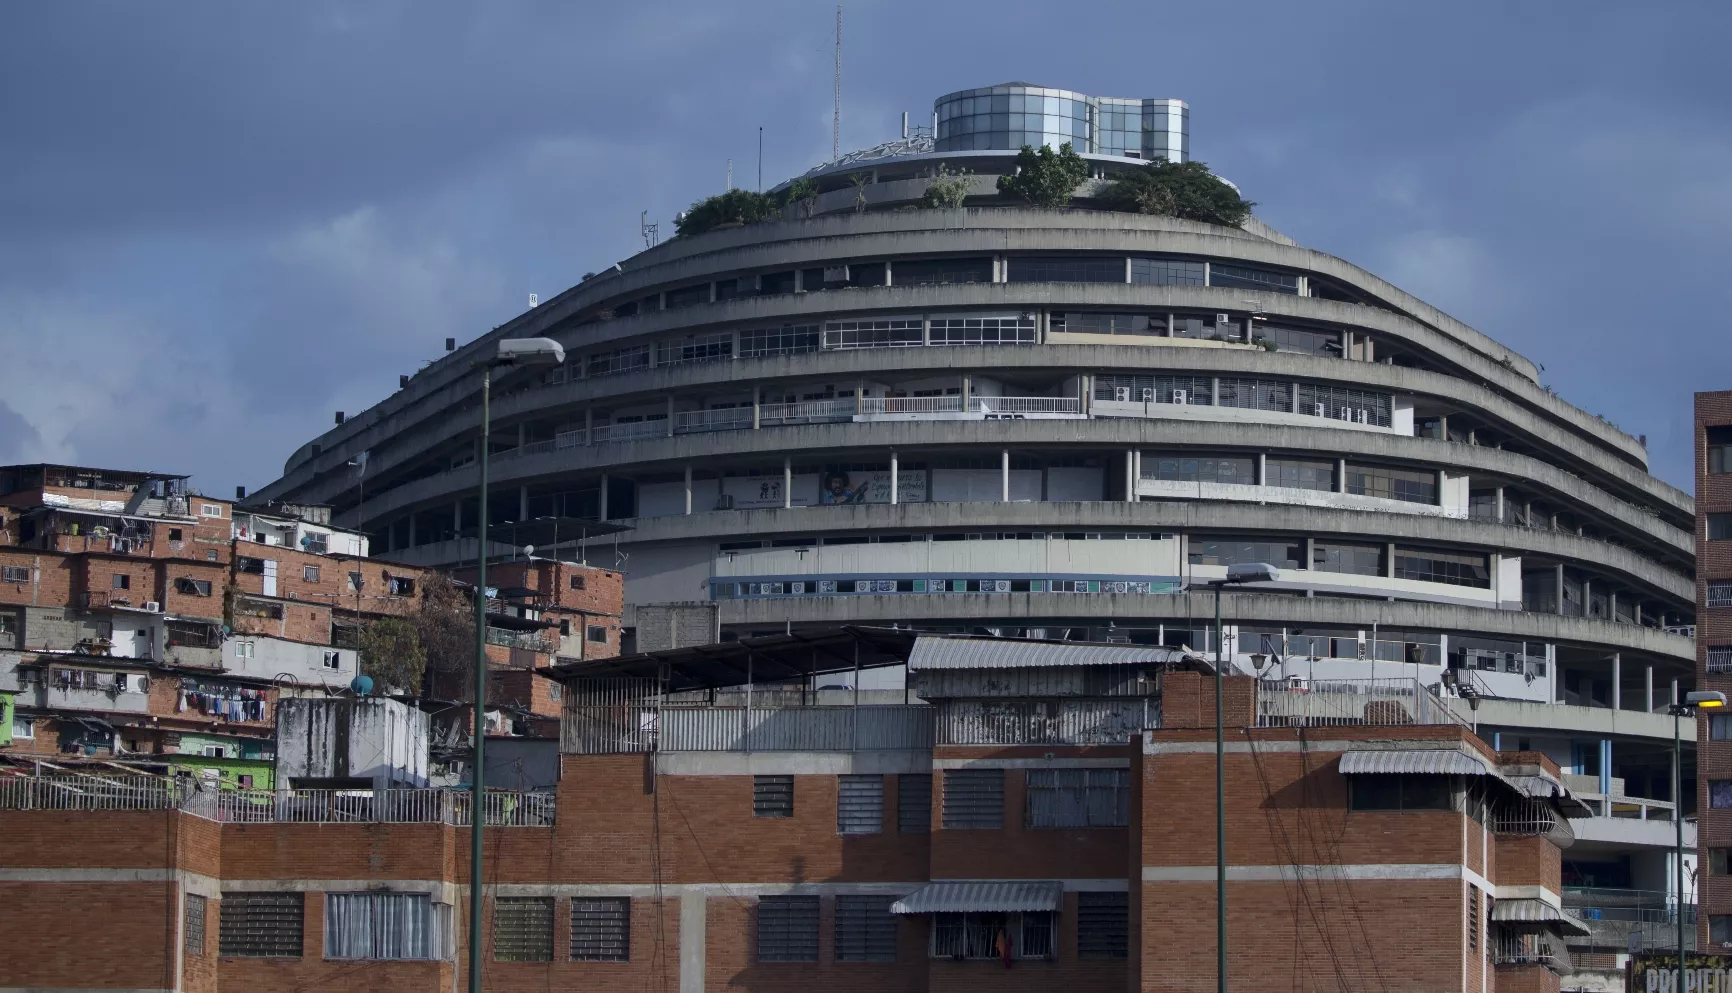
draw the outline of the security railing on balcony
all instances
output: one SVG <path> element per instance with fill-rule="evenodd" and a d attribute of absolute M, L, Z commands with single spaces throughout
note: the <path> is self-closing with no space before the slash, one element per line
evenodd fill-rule
<path fill-rule="evenodd" d="M 844 399 L 822 400 L 762 404 L 759 409 L 760 414 L 759 421 L 762 426 L 780 426 L 844 422 L 850 420 L 856 411 L 855 401 L 852 397 Z"/>
<path fill-rule="evenodd" d="M 1598 887 L 1563 887 L 1561 906 L 1580 920 L 1591 932 L 1586 936 L 1570 936 L 1569 944 L 1623 950 L 1630 947 L 1632 934 L 1640 934 L 1641 947 L 1648 950 L 1676 949 L 1679 906 L 1671 894 L 1661 891 Z M 1697 905 L 1687 902 L 1682 906 L 1686 951 L 1696 948 Z"/>
<path fill-rule="evenodd" d="M 970 410 L 987 414 L 1081 414 L 1081 402 L 1075 397 L 992 397 L 971 397 Z"/>
<path fill-rule="evenodd" d="M 902 414 L 919 415 L 968 412 L 985 415 L 1081 414 L 1080 401 L 1074 397 L 1030 397 L 974 396 L 965 399 L 959 395 L 948 396 L 865 398 L 861 401 L 860 412 L 866 415 Z"/>
<path fill-rule="evenodd" d="M 551 638 L 535 632 L 525 632 L 489 627 L 486 633 L 486 640 L 488 644 L 538 653 L 555 653 L 558 649 L 557 638 Z"/>
<path fill-rule="evenodd" d="M 964 410 L 963 398 L 959 395 L 948 396 L 864 398 L 861 402 L 861 413 L 870 415 L 885 414 L 915 414 L 960 413 Z"/>
<path fill-rule="evenodd" d="M 675 413 L 675 433 L 698 433 L 715 431 L 749 429 L 753 423 L 753 410 L 748 406 L 708 410 L 684 411 Z"/>
<path fill-rule="evenodd" d="M 937 743 L 947 745 L 987 744 L 1008 745 L 1053 744 L 1122 744 L 1144 729 L 1159 726 L 1159 702 L 1149 697 L 1097 698 L 1054 698 L 1041 699 L 1011 698 L 1000 700 L 963 700 L 946 702 L 938 708 Z"/>
<path fill-rule="evenodd" d="M 1574 842 L 1576 836 L 1568 821 L 1549 801 L 1532 798 L 1504 800 L 1495 810 L 1493 816 L 1493 829 L 1496 834 L 1507 836 L 1545 836 L 1560 848 L 1567 847 Z"/>
<path fill-rule="evenodd" d="M 934 707 L 922 705 L 810 706 L 661 706 L 649 680 L 596 680 L 567 688 L 561 750 L 573 754 L 614 754 L 659 751 L 845 751 L 887 749 L 931 749 L 934 739 Z"/>
<path fill-rule="evenodd" d="M 1258 681 L 1256 722 L 1258 727 L 1306 727 L 1356 725 L 1463 725 L 1448 706 L 1417 680 L 1410 677 L 1360 680 Z"/>
<path fill-rule="evenodd" d="M 472 803 L 468 790 L 437 789 L 345 790 L 235 790 L 202 788 L 187 781 L 144 776 L 57 775 L 0 780 L 0 810 L 115 810 L 144 811 L 176 809 L 214 821 L 229 823 L 439 823 L 462 827 L 471 824 Z M 556 798 L 552 793 L 490 790 L 482 800 L 487 826 L 510 827 L 550 826 L 555 822 Z"/>
<path fill-rule="evenodd" d="M 595 443 L 641 439 L 667 436 L 669 432 L 668 424 L 665 419 L 597 425 L 591 432 Z"/>
<path fill-rule="evenodd" d="M 1562 975 L 1573 971 L 1571 960 L 1560 938 L 1548 932 L 1494 927 L 1491 933 L 1491 955 L 1493 964 L 1498 966 L 1540 965 Z"/>

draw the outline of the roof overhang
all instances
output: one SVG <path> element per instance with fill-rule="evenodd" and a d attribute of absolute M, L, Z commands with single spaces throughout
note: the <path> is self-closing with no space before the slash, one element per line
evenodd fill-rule
<path fill-rule="evenodd" d="M 896 901 L 891 906 L 891 913 L 901 915 L 979 912 L 1055 912 L 1063 907 L 1063 882 L 1047 880 L 962 880 L 931 882 Z"/>
<path fill-rule="evenodd" d="M 1572 915 L 1539 899 L 1524 898 L 1520 899 L 1499 899 L 1494 902 L 1490 919 L 1502 923 L 1521 923 L 1555 927 L 1562 933 L 1583 936 L 1591 935 L 1590 929 Z"/>

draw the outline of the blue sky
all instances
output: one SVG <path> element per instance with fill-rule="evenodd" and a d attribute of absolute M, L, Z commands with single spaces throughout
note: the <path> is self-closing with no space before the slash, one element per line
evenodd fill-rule
<path fill-rule="evenodd" d="M 518 314 L 532 291 L 547 297 L 640 248 L 639 211 L 662 223 L 693 200 L 723 190 L 729 157 L 739 186 L 755 185 L 758 126 L 763 125 L 766 186 L 829 158 L 834 7 L 829 4 L 308 2 L 6 4 L 0 21 L 0 462 L 48 460 L 190 472 L 208 493 L 269 482 L 294 448 L 330 424 L 333 410 L 359 411 L 439 352 L 445 336 L 467 339 Z M 1259 216 L 1300 241 L 1376 272 L 1530 356 L 1561 396 L 1649 439 L 1655 472 L 1690 487 L 1690 392 L 1731 386 L 1732 89 L 1721 58 L 1732 10 L 1725 4 L 1263 2 L 986 4 L 849 2 L 845 13 L 842 148 L 852 150 L 898 134 L 902 110 L 924 119 L 942 92 L 1016 79 L 1117 97 L 1179 97 L 1191 104 L 1192 152 L 1257 200 Z"/>

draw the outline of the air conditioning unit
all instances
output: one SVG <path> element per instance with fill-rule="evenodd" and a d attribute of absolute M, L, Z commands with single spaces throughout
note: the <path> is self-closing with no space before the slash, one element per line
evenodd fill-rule
<path fill-rule="evenodd" d="M 162 606 L 160 602 L 156 601 L 145 601 L 142 605 L 142 609 L 146 611 L 158 613 L 162 612 Z"/>
<path fill-rule="evenodd" d="M 1354 412 L 1348 408 L 1341 408 L 1339 412 L 1340 414 L 1340 419 L 1350 422 L 1354 420 Z"/>
<path fill-rule="evenodd" d="M 1231 318 L 1230 314 L 1224 313 L 1218 313 L 1215 315 L 1216 327 L 1219 329 L 1230 322 Z"/>
<path fill-rule="evenodd" d="M 717 510 L 729 510 L 734 509 L 734 495 L 725 493 L 719 495 L 715 505 Z"/>
<path fill-rule="evenodd" d="M 844 283 L 849 281 L 850 273 L 848 264 L 838 266 L 826 266 L 823 271 L 823 279 L 825 283 Z"/>
<path fill-rule="evenodd" d="M 1368 424 L 1369 420 L 1367 410 L 1361 409 L 1356 412 L 1356 421 L 1360 424 Z"/>
<path fill-rule="evenodd" d="M 1321 417 L 1326 417 L 1326 405 L 1321 402 L 1314 403 L 1314 416 Z"/>
<path fill-rule="evenodd" d="M 1188 396 L 1186 390 L 1173 390 L 1171 394 L 1172 399 L 1171 402 L 1178 405 L 1184 405 L 1188 403 Z"/>
<path fill-rule="evenodd" d="M 1114 392 L 1114 399 L 1119 402 L 1130 402 L 1130 387 L 1115 387 Z"/>
<path fill-rule="evenodd" d="M 1142 402 L 1147 403 L 1154 402 L 1154 390 L 1151 388 L 1143 388 L 1141 394 Z"/>

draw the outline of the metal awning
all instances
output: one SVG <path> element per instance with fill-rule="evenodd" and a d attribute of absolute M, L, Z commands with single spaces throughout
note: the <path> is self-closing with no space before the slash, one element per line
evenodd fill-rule
<path fill-rule="evenodd" d="M 910 671 L 941 669 L 987 669 L 1121 665 L 1177 665 L 1189 662 L 1203 663 L 1200 656 L 1177 649 L 1154 646 L 1110 644 L 1084 644 L 1063 642 L 996 638 L 921 636 L 916 641 L 907 661 Z"/>
<path fill-rule="evenodd" d="M 1543 924 L 1555 925 L 1562 933 L 1585 936 L 1592 933 L 1581 921 L 1561 909 L 1537 899 L 1526 898 L 1522 899 L 1498 899 L 1493 904 L 1490 919 L 1497 922 Z"/>
<path fill-rule="evenodd" d="M 1545 776 L 1521 775 L 1505 775 L 1506 779 L 1517 789 L 1529 797 L 1537 799 L 1555 800 L 1565 817 L 1586 817 L 1595 815 L 1596 811 L 1561 784 Z"/>
<path fill-rule="evenodd" d="M 1433 774 L 1501 777 L 1486 759 L 1458 748 L 1402 748 L 1380 747 L 1348 750 L 1339 759 L 1339 771 L 1343 774 Z"/>
<path fill-rule="evenodd" d="M 891 913 L 901 915 L 941 913 L 982 912 L 1057 911 L 1062 908 L 1063 884 L 1057 881 L 1043 880 L 984 880 L 932 882 L 892 903 Z"/>

